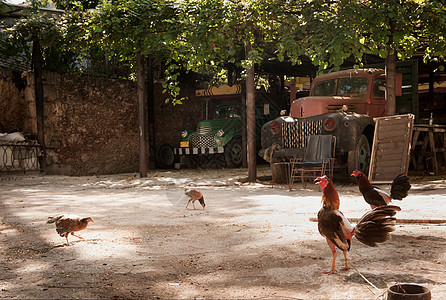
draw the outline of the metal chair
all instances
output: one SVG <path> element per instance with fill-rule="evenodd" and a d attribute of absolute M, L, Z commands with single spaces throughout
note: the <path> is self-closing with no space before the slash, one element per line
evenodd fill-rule
<path fill-rule="evenodd" d="M 331 135 L 309 135 L 308 141 L 303 159 L 299 158 L 290 160 L 290 166 L 289 187 L 290 191 L 296 178 L 302 181 L 304 187 L 306 187 L 306 179 L 312 180 L 318 176 L 326 175 L 331 179 L 333 178 L 333 174 L 335 155 L 336 137 Z"/>

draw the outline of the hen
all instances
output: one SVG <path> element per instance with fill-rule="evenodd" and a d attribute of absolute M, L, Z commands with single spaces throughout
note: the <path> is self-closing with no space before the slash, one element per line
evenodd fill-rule
<path fill-rule="evenodd" d="M 68 235 L 70 234 L 81 239 L 85 239 L 73 233 L 82 230 L 86 228 L 89 222 L 94 222 L 91 217 L 83 218 L 78 217 L 80 216 L 70 215 L 60 215 L 55 217 L 49 217 L 47 223 L 55 223 L 57 232 L 61 237 L 65 237 L 67 242 L 67 246 L 69 246 Z"/>
<path fill-rule="evenodd" d="M 198 200 L 201 205 L 202 205 L 203 209 L 205 208 L 205 204 L 203 195 L 202 194 L 202 193 L 197 190 L 193 189 L 186 189 L 185 192 L 185 196 L 186 194 L 189 198 L 186 207 L 187 208 L 191 201 L 195 210 L 196 208 L 194 202 Z"/>
<path fill-rule="evenodd" d="M 340 201 L 339 196 L 330 179 L 325 175 L 315 179 L 315 183 L 320 185 L 323 192 L 322 200 L 323 206 L 318 213 L 318 229 L 321 235 L 325 237 L 332 252 L 332 267 L 328 274 L 332 274 L 336 272 L 335 265 L 337 253 L 336 252 L 336 247 L 343 251 L 345 262 L 344 270 L 350 269 L 348 264 L 347 253 L 350 248 L 353 235 L 362 243 L 369 246 L 376 247 L 378 243 L 385 242 L 391 238 L 390 232 L 394 231 L 395 220 L 394 215 L 401 209 L 397 206 L 391 205 L 380 207 L 366 213 L 359 221 L 355 228 L 353 227 L 339 209 L 340 205 Z"/>
<path fill-rule="evenodd" d="M 367 177 L 362 172 L 358 171 L 353 171 L 352 176 L 356 177 L 356 179 L 359 189 L 363 196 L 366 202 L 370 205 L 372 209 L 378 207 L 386 205 L 390 203 L 392 199 L 401 200 L 407 196 L 409 191 L 411 187 L 408 177 L 403 174 L 398 175 L 393 181 L 391 187 L 390 194 L 382 190 L 375 186 L 372 186 Z"/>

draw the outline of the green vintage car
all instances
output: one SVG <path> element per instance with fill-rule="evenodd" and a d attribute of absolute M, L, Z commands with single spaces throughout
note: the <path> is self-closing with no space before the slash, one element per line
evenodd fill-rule
<path fill-rule="evenodd" d="M 191 166 L 220 167 L 225 166 L 231 168 L 240 167 L 242 163 L 242 107 L 240 103 L 233 103 L 216 106 L 213 119 L 198 122 L 196 131 L 192 130 L 184 130 L 181 134 L 180 148 L 174 148 L 174 153 Z M 279 112 L 275 109 L 268 110 L 268 114 L 265 114 L 264 104 L 256 107 L 257 141 L 258 146 L 260 146 L 260 128 L 265 122 L 278 116 Z"/>

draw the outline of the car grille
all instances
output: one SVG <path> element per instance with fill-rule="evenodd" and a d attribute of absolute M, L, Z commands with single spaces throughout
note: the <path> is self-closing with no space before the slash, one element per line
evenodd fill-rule
<path fill-rule="evenodd" d="M 306 147 L 307 141 L 309 135 L 316 135 L 321 134 L 323 124 L 323 120 L 312 121 L 300 120 L 295 120 L 295 122 L 286 122 L 282 124 L 282 130 L 283 144 L 284 148 L 302 148 Z"/>
<path fill-rule="evenodd" d="M 189 146 L 193 148 L 212 147 L 214 147 L 215 141 L 215 134 L 198 135 L 197 133 L 192 133 L 189 138 L 190 144 Z"/>
<path fill-rule="evenodd" d="M 212 130 L 212 126 L 201 126 L 197 128 L 197 133 L 200 134 L 206 134 L 211 132 Z"/>

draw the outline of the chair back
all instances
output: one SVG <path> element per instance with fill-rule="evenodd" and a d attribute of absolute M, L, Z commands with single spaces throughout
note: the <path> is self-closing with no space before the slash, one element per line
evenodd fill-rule
<path fill-rule="evenodd" d="M 310 135 L 304 157 L 302 162 L 321 162 L 325 159 L 333 157 L 333 151 L 332 147 L 333 135 Z"/>

